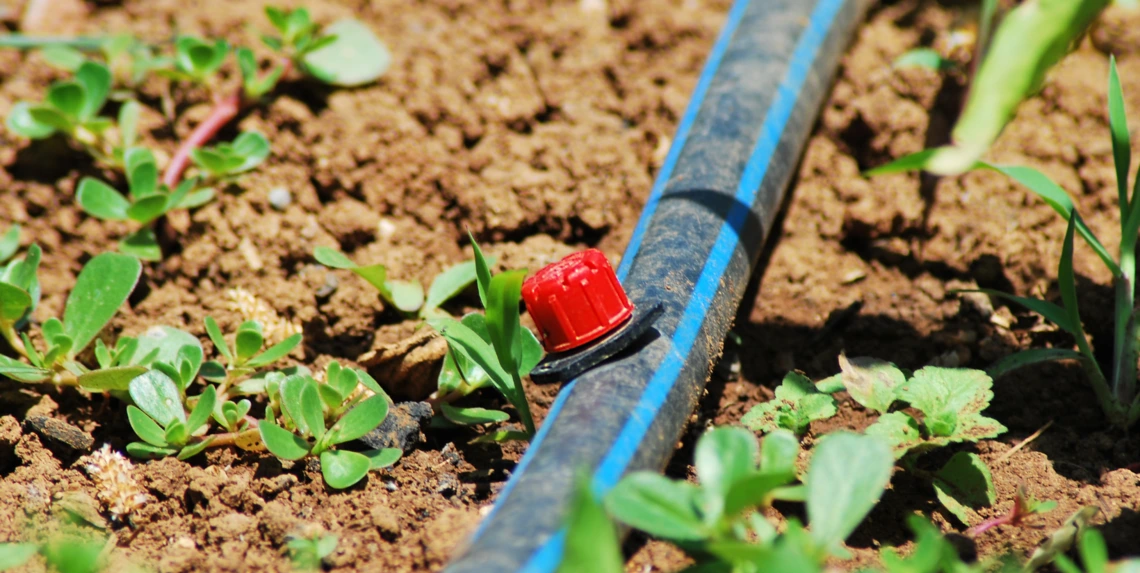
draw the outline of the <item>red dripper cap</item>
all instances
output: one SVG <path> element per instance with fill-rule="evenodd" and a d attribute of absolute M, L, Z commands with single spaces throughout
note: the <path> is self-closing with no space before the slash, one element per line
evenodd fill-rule
<path fill-rule="evenodd" d="M 588 249 L 568 256 L 543 268 L 524 282 L 521 292 L 528 311 L 538 327 L 545 349 L 549 352 L 563 352 L 593 341 L 614 330 L 632 315 L 633 308 L 605 255 L 597 249 Z"/>

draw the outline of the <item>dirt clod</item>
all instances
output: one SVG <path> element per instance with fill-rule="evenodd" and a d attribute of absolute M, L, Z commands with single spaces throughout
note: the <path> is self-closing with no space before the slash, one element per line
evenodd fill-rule
<path fill-rule="evenodd" d="M 26 419 L 24 425 L 25 429 L 35 433 L 40 436 L 46 446 L 64 459 L 69 459 L 77 455 L 91 451 L 95 439 L 91 435 L 68 423 L 58 419 L 44 416 L 34 416 Z"/>
<path fill-rule="evenodd" d="M 389 414 L 379 426 L 359 439 L 372 448 L 398 448 L 405 452 L 410 450 L 423 441 L 422 430 L 425 430 L 433 415 L 432 407 L 424 402 L 403 402 L 390 409 Z"/>

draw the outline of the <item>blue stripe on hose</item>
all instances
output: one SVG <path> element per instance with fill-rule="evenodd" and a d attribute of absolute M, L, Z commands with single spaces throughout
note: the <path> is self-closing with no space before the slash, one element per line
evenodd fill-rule
<path fill-rule="evenodd" d="M 677 329 L 672 338 L 673 346 L 654 375 L 616 440 L 594 474 L 593 488 L 596 495 L 602 495 L 616 484 L 635 454 L 638 446 L 671 390 L 698 335 L 708 310 L 739 241 L 735 229 L 742 226 L 761 184 L 767 172 L 784 130 L 795 109 L 800 90 L 811 72 L 811 65 L 845 0 L 819 0 L 795 49 L 785 77 L 762 124 L 758 140 L 737 189 L 735 205 L 722 226 Z M 561 530 L 535 552 L 522 570 L 528 573 L 545 573 L 554 571 L 560 563 L 565 532 Z"/>
<path fill-rule="evenodd" d="M 675 134 L 675 139 L 669 150 L 616 272 L 618 279 L 623 282 L 636 255 L 667 183 L 670 179 L 693 124 L 698 115 L 712 81 L 718 70 L 732 38 L 751 0 L 737 0 L 730 10 L 725 23 L 711 52 L 688 105 Z"/>
<path fill-rule="evenodd" d="M 672 145 L 660 172 L 617 272 L 619 280 L 624 279 L 630 264 L 637 253 L 646 228 L 666 183 L 670 177 L 709 87 L 720 66 L 728 46 L 750 0 L 737 0 L 731 9 L 703 70 L 686 111 L 680 123 Z M 546 431 L 560 411 L 572 387 L 572 383 L 562 389 L 539 430 L 498 498 L 505 499 L 517 483 L 517 477 L 522 475 L 546 435 Z M 472 543 L 481 536 L 501 506 L 496 503 L 490 515 L 483 519 L 479 527 L 471 538 Z"/>

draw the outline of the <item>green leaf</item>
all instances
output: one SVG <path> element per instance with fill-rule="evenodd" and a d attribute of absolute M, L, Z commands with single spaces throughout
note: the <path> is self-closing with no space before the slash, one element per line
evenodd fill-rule
<path fill-rule="evenodd" d="M 90 61 L 86 61 L 79 66 L 75 76 L 77 82 L 82 85 L 85 97 L 81 107 L 76 115 L 82 120 L 88 120 L 95 117 L 102 108 L 107 99 L 112 83 L 112 75 L 107 66 L 101 63 Z"/>
<path fill-rule="evenodd" d="M 1082 354 L 1074 350 L 1063 348 L 1032 348 L 1005 356 L 986 369 L 986 374 L 995 380 L 1019 368 L 1045 362 L 1069 359 L 1075 359 L 1079 360 L 1084 358 Z"/>
<path fill-rule="evenodd" d="M 20 232 L 20 226 L 14 223 L 0 238 L 0 263 L 6 261 L 14 255 L 19 248 Z"/>
<path fill-rule="evenodd" d="M 790 473 L 794 476 L 796 469 L 795 465 L 799 454 L 799 441 L 791 432 L 784 430 L 778 430 L 769 434 L 762 439 L 760 449 L 760 470 L 766 473 Z"/>
<path fill-rule="evenodd" d="M 187 430 L 190 434 L 194 434 L 197 430 L 207 423 L 211 413 L 213 412 L 217 399 L 216 390 L 214 386 L 207 386 L 206 390 L 198 397 L 198 401 L 187 420 L 186 425 Z"/>
<path fill-rule="evenodd" d="M 427 320 L 428 324 L 442 335 L 448 342 L 450 346 L 475 363 L 490 376 L 492 383 L 513 405 L 521 392 L 521 388 L 515 389 L 513 378 L 502 369 L 491 345 L 464 323 L 448 317 L 440 317 Z"/>
<path fill-rule="evenodd" d="M 16 568 L 24 564 L 34 556 L 38 551 L 40 546 L 35 543 L 4 543 L 0 545 L 0 571 Z"/>
<path fill-rule="evenodd" d="M 117 191 L 102 181 L 85 176 L 80 182 L 76 194 L 76 200 L 84 211 L 90 215 L 103 220 L 128 220 L 127 213 L 131 206 L 130 202 Z"/>
<path fill-rule="evenodd" d="M 208 203 L 214 198 L 215 192 L 213 188 L 208 188 L 195 191 L 186 195 L 175 207 L 186 209 L 191 209 L 199 207 Z"/>
<path fill-rule="evenodd" d="M 61 45 L 46 45 L 40 52 L 46 62 L 51 66 L 69 72 L 76 72 L 83 63 L 88 61 L 82 52 L 69 46 Z"/>
<path fill-rule="evenodd" d="M 269 365 L 286 356 L 302 341 L 303 334 L 297 333 L 276 344 L 259 354 L 250 359 L 246 362 L 246 366 L 253 368 L 258 368 Z"/>
<path fill-rule="evenodd" d="M 413 312 L 418 309 L 423 300 L 422 287 L 416 282 L 388 281 L 386 267 L 381 264 L 366 266 L 359 266 L 341 252 L 331 248 L 320 246 L 314 249 L 314 258 L 320 263 L 331 268 L 350 270 L 365 280 L 379 291 L 382 298 L 404 312 Z"/>
<path fill-rule="evenodd" d="M 504 443 L 514 441 L 527 441 L 532 437 L 530 433 L 524 431 L 510 430 L 499 430 L 486 433 L 471 441 L 472 444 L 481 443 Z"/>
<path fill-rule="evenodd" d="M 57 129 L 55 122 L 43 123 L 36 119 L 31 112 L 33 104 L 26 102 L 17 102 L 10 111 L 5 124 L 8 130 L 18 135 L 34 139 L 41 139 L 51 136 Z"/>
<path fill-rule="evenodd" d="M 168 376 L 157 370 L 151 370 L 131 380 L 129 387 L 129 392 L 133 401 L 143 411 L 164 427 L 168 426 L 174 421 L 186 422 L 186 415 L 181 403 L 179 390 L 175 384 Z"/>
<path fill-rule="evenodd" d="M 1108 571 L 1108 551 L 1106 543 L 1103 536 L 1096 529 L 1088 528 L 1083 531 L 1078 541 L 1078 550 L 1085 570 L 1091 573 Z M 1118 567 L 1117 571 L 1121 571 Z"/>
<path fill-rule="evenodd" d="M 74 81 L 64 81 L 52 84 L 45 99 L 47 103 L 68 118 L 78 118 L 85 105 L 86 94 L 82 85 Z"/>
<path fill-rule="evenodd" d="M 189 432 L 184 422 L 177 421 L 173 421 L 166 427 L 164 437 L 169 446 L 175 446 L 180 448 L 185 445 L 189 437 Z"/>
<path fill-rule="evenodd" d="M 326 441 L 330 444 L 337 444 L 357 439 L 371 431 L 380 425 L 388 414 L 389 404 L 386 396 L 380 395 L 374 395 L 359 403 L 344 415 L 334 424 Z"/>
<path fill-rule="evenodd" d="M 289 375 L 280 384 L 280 392 L 282 412 L 285 418 L 303 434 L 309 434 L 310 432 L 304 417 L 301 396 L 305 387 L 314 383 L 310 377 L 302 375 Z"/>
<path fill-rule="evenodd" d="M 200 357 L 202 349 L 201 343 L 197 337 L 185 331 L 169 326 L 160 325 L 151 327 L 138 337 L 138 346 L 136 356 L 147 356 L 154 352 L 153 361 L 175 364 L 183 348 L 188 346 L 196 348 Z"/>
<path fill-rule="evenodd" d="M 882 166 L 864 172 L 864 176 L 870 177 L 925 169 L 930 159 L 935 155 L 936 149 L 927 149 L 904 156 Z"/>
<path fill-rule="evenodd" d="M 255 132 L 242 132 L 233 140 L 232 149 L 244 160 L 237 168 L 230 171 L 231 174 L 246 172 L 255 168 L 265 161 L 271 151 L 271 147 L 268 141 L 262 134 Z"/>
<path fill-rule="evenodd" d="M 374 470 L 388 467 L 392 465 L 402 457 L 402 451 L 397 448 L 385 448 L 381 449 L 367 450 L 361 453 L 370 459 L 370 469 Z"/>
<path fill-rule="evenodd" d="M 141 260 L 152 261 L 158 261 L 162 259 L 162 252 L 153 229 L 149 227 L 145 227 L 127 236 L 118 243 L 118 250 L 122 253 Z"/>
<path fill-rule="evenodd" d="M 1018 304 L 1040 315 L 1064 330 L 1075 336 L 1078 326 L 1071 323 L 1067 312 L 1061 306 L 1039 299 L 1021 297 L 990 289 L 978 289 L 974 290 L 964 290 L 958 292 L 978 292 L 1004 299 Z"/>
<path fill-rule="evenodd" d="M 485 314 L 488 331 L 498 360 L 503 369 L 509 373 L 518 372 L 521 355 L 519 308 L 521 297 L 521 287 L 527 271 L 519 270 L 512 270 L 493 276 L 487 293 L 488 303 Z"/>
<path fill-rule="evenodd" d="M 119 366 L 121 367 L 106 368 L 84 373 L 78 377 L 78 385 L 82 388 L 95 391 L 128 390 L 131 380 L 145 373 L 147 369 L 142 366 Z"/>
<path fill-rule="evenodd" d="M 897 388 L 905 382 L 905 375 L 892 363 L 868 357 L 857 357 L 849 359 L 841 352 L 839 359 L 844 387 L 857 402 L 866 408 L 882 413 L 886 413 L 895 400 Z"/>
<path fill-rule="evenodd" d="M 13 359 L 0 355 L 0 375 L 7 377 L 20 382 L 31 383 L 36 383 L 51 379 L 52 373 L 50 370 L 28 365 Z"/>
<path fill-rule="evenodd" d="M 976 442 L 981 439 L 992 438 L 1005 432 L 1006 428 L 995 420 L 982 416 L 980 412 L 988 406 L 993 396 L 991 379 L 982 370 L 956 369 L 928 366 L 921 369 L 901 388 L 900 397 L 922 412 L 927 418 L 944 419 L 949 412 L 956 415 L 956 423 L 952 433 L 940 435 L 939 443 L 966 441 Z"/>
<path fill-rule="evenodd" d="M 1117 182 L 1119 211 L 1122 215 L 1129 212 L 1128 189 L 1128 181 L 1130 169 L 1131 150 L 1129 133 L 1120 81 L 1114 56 L 1110 55 L 1109 76 L 1107 93 L 1109 124 Z"/>
<path fill-rule="evenodd" d="M 177 459 L 182 460 L 186 460 L 195 456 L 202 452 L 209 447 L 214 438 L 212 435 L 200 441 L 189 444 L 181 448 L 177 455 Z"/>
<path fill-rule="evenodd" d="M 702 487 L 722 494 L 726 493 L 735 482 L 756 472 L 756 465 L 759 448 L 755 437 L 752 433 L 740 428 L 722 427 L 712 429 L 701 436 L 695 448 L 694 461 L 696 472 Z"/>
<path fill-rule="evenodd" d="M 286 460 L 298 460 L 308 455 L 311 446 L 307 441 L 267 420 L 259 421 L 258 428 L 263 441 L 270 452 L 278 458 Z"/>
<path fill-rule="evenodd" d="M 428 291 L 425 303 L 420 311 L 421 317 L 458 295 L 476 281 L 477 275 L 475 262 L 473 260 L 463 262 L 450 267 L 442 272 L 434 278 Z M 487 263 L 494 264 L 493 258 Z"/>
<path fill-rule="evenodd" d="M 388 292 L 386 298 L 400 311 L 406 313 L 415 313 L 423 306 L 424 300 L 424 293 L 422 285 L 417 281 L 386 281 L 385 288 L 381 290 L 381 293 Z"/>
<path fill-rule="evenodd" d="M 359 21 L 351 19 L 344 19 L 325 28 L 323 36 L 334 36 L 335 40 L 305 54 L 301 61 L 303 69 L 309 74 L 326 83 L 339 86 L 356 86 L 373 82 L 386 72 L 390 64 L 391 56 L 387 48 L 366 25 Z"/>
<path fill-rule="evenodd" d="M 131 426 L 137 436 L 146 442 L 157 447 L 168 447 L 165 437 L 165 430 L 149 416 L 141 410 L 130 404 L 127 408 L 128 419 Z"/>
<path fill-rule="evenodd" d="M 840 432 L 824 436 L 815 448 L 805 480 L 807 491 L 806 506 L 812 537 L 820 546 L 831 548 L 845 540 L 879 500 L 890 479 L 894 459 L 887 444 L 879 438 Z"/>
<path fill-rule="evenodd" d="M 457 407 L 445 402 L 441 402 L 440 407 L 443 416 L 450 422 L 461 425 L 479 425 L 491 423 L 505 422 L 509 419 L 509 415 L 505 412 L 497 410 L 492 410 L 476 407 Z"/>
<path fill-rule="evenodd" d="M 752 430 L 766 433 L 782 428 L 793 431 L 798 435 L 806 432 L 811 422 L 828 418 L 837 414 L 836 401 L 829 395 L 820 393 L 810 379 L 797 372 L 789 372 L 775 392 L 775 399 L 756 405 L 741 419 L 741 423 Z"/>
<path fill-rule="evenodd" d="M 235 337 L 235 347 L 237 362 L 240 364 L 244 364 L 258 353 L 264 342 L 263 336 L 260 331 L 251 329 L 239 329 Z"/>
<path fill-rule="evenodd" d="M 216 350 L 225 358 L 227 362 L 233 362 L 233 355 L 225 340 L 223 335 L 215 320 L 211 317 L 207 316 L 204 320 L 205 327 L 208 335 L 214 345 Z"/>
<path fill-rule="evenodd" d="M 54 130 L 66 133 L 70 133 L 76 127 L 72 119 L 67 117 L 60 111 L 55 108 L 48 105 L 31 105 L 27 111 L 32 121 L 40 125 L 51 126 Z"/>
<path fill-rule="evenodd" d="M 24 316 L 32 303 L 31 296 L 24 290 L 4 282 L 0 282 L 0 321 L 14 323 Z"/>
<path fill-rule="evenodd" d="M 137 200 L 152 195 L 157 192 L 158 182 L 158 175 L 157 164 L 152 152 L 147 148 L 135 147 L 127 150 L 124 156 L 125 168 L 131 196 Z"/>
<path fill-rule="evenodd" d="M 700 541 L 708 538 L 710 534 L 697 509 L 700 490 L 695 486 L 686 482 L 675 481 L 651 472 L 634 472 L 624 477 L 605 497 L 604 504 L 609 514 L 626 524 L 660 538 L 674 542 Z"/>
<path fill-rule="evenodd" d="M 308 382 L 301 389 L 300 399 L 301 413 L 308 431 L 314 438 L 318 445 L 322 444 L 322 438 L 326 432 L 322 401 L 316 388 L 316 384 Z"/>
<path fill-rule="evenodd" d="M 724 508 L 723 512 L 726 517 L 732 518 L 747 510 L 764 504 L 776 489 L 791 482 L 795 477 L 794 473 L 780 471 L 776 472 L 754 472 L 733 481 L 724 493 Z"/>
<path fill-rule="evenodd" d="M 271 23 L 283 36 L 286 32 L 288 17 L 285 12 L 278 8 L 271 6 L 265 6 L 265 12 Z"/>
<path fill-rule="evenodd" d="M 954 63 L 950 60 L 943 58 L 939 52 L 935 50 L 927 48 L 920 48 L 907 51 L 892 62 L 892 67 L 897 69 L 914 68 L 922 68 L 940 72 L 954 68 Z"/>
<path fill-rule="evenodd" d="M 212 44 L 197 38 L 186 36 L 181 36 L 176 41 L 176 63 L 179 69 L 200 81 L 204 80 L 207 76 L 218 70 L 228 53 L 228 45 L 225 41 L 220 39 Z"/>
<path fill-rule="evenodd" d="M 136 259 L 126 255 L 111 253 L 103 253 L 91 259 L 80 273 L 66 303 L 63 318 L 65 333 L 75 342 L 67 357 L 72 358 L 83 350 L 115 314 L 120 306 L 127 301 L 141 274 L 141 263 Z"/>
<path fill-rule="evenodd" d="M 321 470 L 327 485 L 335 489 L 343 489 L 351 486 L 362 480 L 371 468 L 371 461 L 369 457 L 357 452 L 342 450 L 326 451 L 320 454 Z"/>
<path fill-rule="evenodd" d="M 180 450 L 175 448 L 155 446 L 151 444 L 140 442 L 131 442 L 126 445 L 126 449 L 127 453 L 134 457 L 142 459 L 157 459 L 177 454 Z"/>
<path fill-rule="evenodd" d="M 132 99 L 124 103 L 120 108 L 118 116 L 118 120 L 120 143 L 123 148 L 130 149 L 135 145 L 137 138 L 139 117 L 141 113 L 141 106 L 137 101 Z"/>
<path fill-rule="evenodd" d="M 866 435 L 879 437 L 885 440 L 890 446 L 896 459 L 900 458 L 912 449 L 924 444 L 922 433 L 917 421 L 911 416 L 904 412 L 893 412 L 883 415 L 864 431 Z"/>
<path fill-rule="evenodd" d="M 128 218 L 145 226 L 166 212 L 169 202 L 167 197 L 159 194 L 147 196 L 134 202 L 127 211 Z"/>
<path fill-rule="evenodd" d="M 557 573 L 624 573 L 624 559 L 616 529 L 606 514 L 602 506 L 591 492 L 589 475 L 581 472 L 576 479 L 574 494 L 565 519 L 566 531 L 563 553 Z"/>
<path fill-rule="evenodd" d="M 474 254 L 474 259 L 476 267 L 477 286 L 480 300 L 483 307 L 487 309 L 488 303 L 488 293 L 491 281 L 490 264 L 492 264 L 488 258 L 484 257 L 481 249 L 475 240 L 473 235 L 469 232 L 469 237 L 471 241 Z"/>
<path fill-rule="evenodd" d="M 990 471 L 981 458 L 976 454 L 965 452 L 958 452 L 936 473 L 933 483 L 939 502 L 964 524 L 969 525 L 969 513 L 967 508 L 990 507 L 997 498 Z"/>

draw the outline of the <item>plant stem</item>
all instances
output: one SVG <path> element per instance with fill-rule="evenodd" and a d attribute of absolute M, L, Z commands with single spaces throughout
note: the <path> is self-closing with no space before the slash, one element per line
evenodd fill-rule
<path fill-rule="evenodd" d="M 4 328 L 0 328 L 0 333 L 12 348 L 26 360 L 28 357 L 27 351 L 21 339 L 16 334 L 15 330 L 11 324 L 5 324 Z"/>
<path fill-rule="evenodd" d="M 522 422 L 529 437 L 533 437 L 536 431 L 532 415 L 521 379 L 517 370 L 512 369 L 511 373 L 514 383 L 514 389 L 517 394 L 514 401 Z"/>
<path fill-rule="evenodd" d="M 193 150 L 207 143 L 215 137 L 218 132 L 238 114 L 242 105 L 242 92 L 240 88 L 235 92 L 216 101 L 208 117 L 194 129 L 188 138 L 183 141 L 163 174 L 163 183 L 172 189 L 177 186 L 190 162 L 190 155 Z"/>
<path fill-rule="evenodd" d="M 1115 279 L 1114 337 L 1112 393 L 1117 402 L 1126 406 L 1130 404 L 1135 394 L 1136 374 L 1136 357 L 1130 337 L 1131 331 L 1135 329 L 1132 318 L 1134 303 L 1135 279 L 1135 236 L 1131 241 L 1121 238 L 1120 261 L 1121 275 Z M 1126 217 L 1122 212 L 1122 219 Z"/>

